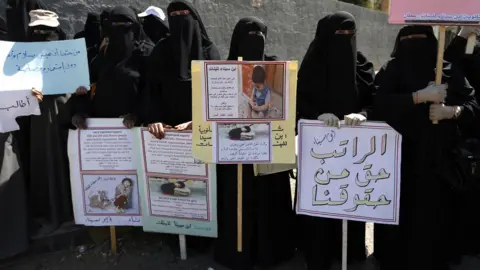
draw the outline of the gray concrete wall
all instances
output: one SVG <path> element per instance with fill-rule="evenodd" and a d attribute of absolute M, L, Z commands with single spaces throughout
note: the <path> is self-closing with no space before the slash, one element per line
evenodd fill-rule
<path fill-rule="evenodd" d="M 378 68 L 388 60 L 398 30 L 398 26 L 391 26 L 387 24 L 387 14 L 366 9 L 334 0 L 263 0 L 264 5 L 258 9 L 251 7 L 251 0 L 192 0 L 198 9 L 213 41 L 218 45 L 223 57 L 227 56 L 232 31 L 237 21 L 244 16 L 255 16 L 261 18 L 269 28 L 267 40 L 269 54 L 274 54 L 283 60 L 302 60 L 308 46 L 314 35 L 317 21 L 329 12 L 343 10 L 352 13 L 356 18 L 359 29 L 358 34 L 358 42 L 359 48 Z M 135 6 L 142 10 L 151 4 L 166 9 L 169 0 L 41 0 L 60 15 L 62 26 L 70 36 L 81 29 L 87 12 L 92 11 L 100 11 L 103 7 L 119 4 L 126 4 Z M 0 11 L 4 8 L 6 0 L 0 0 Z"/>

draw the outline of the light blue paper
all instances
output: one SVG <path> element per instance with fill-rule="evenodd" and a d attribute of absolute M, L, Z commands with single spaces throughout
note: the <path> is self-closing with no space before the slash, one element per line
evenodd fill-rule
<path fill-rule="evenodd" d="M 149 201 L 149 190 L 147 184 L 148 178 L 151 173 L 146 173 L 146 153 L 148 149 L 143 149 L 144 144 L 142 138 L 142 129 L 136 127 L 134 134 L 135 145 L 138 146 L 136 150 L 138 164 L 137 165 L 138 179 L 142 210 L 143 231 L 154 232 L 209 237 L 215 238 L 218 237 L 217 225 L 216 176 L 216 168 L 215 164 L 208 165 L 208 180 L 207 191 L 208 189 L 207 201 L 209 208 L 208 213 L 209 217 L 208 220 L 198 220 L 186 218 L 165 217 L 153 216 L 150 214 Z M 174 177 L 177 179 L 191 179 L 188 177 Z M 158 178 L 163 178 L 159 174 Z"/>
<path fill-rule="evenodd" d="M 83 86 L 88 89 L 90 84 L 89 77 L 88 61 L 85 41 L 83 38 L 74 40 L 42 42 L 28 42 L 30 43 L 0 41 L 0 91 L 9 91 L 28 90 L 35 88 L 42 91 L 44 95 L 65 94 L 74 92 L 79 86 Z"/>

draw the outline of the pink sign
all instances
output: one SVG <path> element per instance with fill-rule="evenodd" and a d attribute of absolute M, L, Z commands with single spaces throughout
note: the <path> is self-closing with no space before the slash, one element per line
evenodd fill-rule
<path fill-rule="evenodd" d="M 389 23 L 394 24 L 419 24 L 442 25 L 476 25 L 480 24 L 480 0 L 396 0 L 391 0 L 390 7 Z"/>

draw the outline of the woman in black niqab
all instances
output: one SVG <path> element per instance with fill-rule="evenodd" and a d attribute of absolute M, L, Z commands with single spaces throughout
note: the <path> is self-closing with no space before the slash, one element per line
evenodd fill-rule
<path fill-rule="evenodd" d="M 0 258 L 2 260 L 26 251 L 28 247 L 27 203 L 26 198 L 25 178 L 23 172 L 25 168 L 20 160 L 20 155 L 18 137 L 19 130 L 14 132 L 0 133 L 0 163 L 2 167 L 0 174 L 0 215 L 4 217 L 0 221 Z M 5 20 L 0 16 L 0 40 L 8 40 L 8 33 Z"/>
<path fill-rule="evenodd" d="M 255 176 L 253 165 L 243 165 L 243 182 L 244 194 L 243 203 L 242 252 L 237 252 L 237 215 L 235 209 L 237 209 L 237 165 L 217 165 L 217 184 L 218 202 L 217 206 L 219 227 L 219 235 L 215 245 L 215 260 L 231 269 L 252 269 L 256 266 L 265 267 L 273 267 L 292 258 L 295 250 L 293 229 L 294 221 L 289 173 L 288 171 L 262 176 Z M 228 60 L 236 60 L 240 56 L 247 61 L 254 61 L 275 60 L 275 56 L 265 57 L 265 39 L 267 35 L 267 26 L 260 20 L 253 17 L 248 17 L 240 20 L 237 24 L 233 32 Z"/>
<path fill-rule="evenodd" d="M 385 121 L 402 135 L 401 194 L 400 220 L 398 226 L 375 224 L 375 256 L 383 269 L 393 270 L 448 269 L 449 250 L 452 236 L 453 210 L 455 203 L 453 184 L 461 182 L 456 172 L 452 153 L 459 139 L 459 131 L 474 123 L 475 115 L 479 113 L 479 107 L 473 95 L 474 91 L 467 82 L 462 72 L 454 65 L 444 62 L 442 85 L 437 86 L 431 83 L 435 80 L 437 41 L 430 26 L 406 26 L 400 30 L 391 59 L 378 73 L 376 79 L 377 91 L 375 101 L 375 112 L 379 120 Z M 439 124 L 431 124 L 434 119 Z"/>
<path fill-rule="evenodd" d="M 175 0 L 169 4 L 167 9 L 170 34 L 156 45 L 151 55 L 149 63 L 148 91 L 145 99 L 150 101 L 148 111 L 150 130 L 156 137 L 162 137 L 163 129 L 163 125 L 175 126 L 190 122 L 192 118 L 192 108 L 191 104 L 192 98 L 191 65 L 191 60 L 220 60 L 219 51 L 215 45 L 210 39 L 199 15 L 195 8 L 188 1 L 180 0 Z"/>
<path fill-rule="evenodd" d="M 328 126 L 339 126 L 339 120 L 343 118 L 347 124 L 356 124 L 372 117 L 374 71 L 373 66 L 361 52 L 357 51 L 356 40 L 356 28 L 354 16 L 346 12 L 337 12 L 321 19 L 318 23 L 315 37 L 308 49 L 300 68 L 298 76 L 297 99 L 297 119 L 323 120 Z M 308 269 L 328 269 L 336 261 L 340 261 L 342 250 L 342 224 L 341 220 L 298 215 L 299 247 L 305 256 Z M 365 223 L 351 221 L 348 227 L 348 264 L 362 262 L 366 259 L 365 246 Z"/>
<path fill-rule="evenodd" d="M 67 119 L 71 116 L 67 104 L 70 95 L 49 95 L 44 97 L 40 105 L 41 115 L 37 116 L 33 115 L 19 118 L 20 132 L 24 137 L 21 143 L 23 164 L 25 168 L 29 168 L 26 172 L 27 185 L 28 189 L 27 196 L 29 207 L 29 215 L 32 219 L 34 230 L 33 234 L 42 235 L 50 233 L 57 229 L 64 222 L 73 220 L 69 174 L 69 168 L 67 152 L 68 126 Z M 26 42 L 41 42 L 56 41 L 64 39 L 63 31 L 58 27 L 50 27 L 43 25 L 28 27 Z"/>
<path fill-rule="evenodd" d="M 108 43 L 102 52 L 95 58 L 91 64 L 91 78 L 96 84 L 95 91 L 89 95 L 84 97 L 84 105 L 79 107 L 80 111 L 77 111 L 72 121 L 75 126 L 79 128 L 85 128 L 85 117 L 102 118 L 115 118 L 122 117 L 124 120 L 124 125 L 129 128 L 141 124 L 145 116 L 142 112 L 142 91 L 144 87 L 144 77 L 146 65 L 146 61 L 153 47 L 153 45 L 143 31 L 135 13 L 131 8 L 124 6 L 117 6 L 111 12 L 108 19 Z"/>
<path fill-rule="evenodd" d="M 99 47 L 102 40 L 101 31 L 100 19 L 100 15 L 95 13 L 88 13 L 84 28 L 81 32 L 77 33 L 74 37 L 76 39 L 85 38 L 85 40 L 88 56 L 89 64 L 93 59 L 98 53 Z"/>

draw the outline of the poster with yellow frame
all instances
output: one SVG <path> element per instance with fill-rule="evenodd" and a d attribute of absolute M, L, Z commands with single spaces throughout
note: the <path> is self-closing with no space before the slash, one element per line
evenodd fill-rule
<path fill-rule="evenodd" d="M 295 148 L 295 136 L 296 92 L 298 63 L 294 61 L 279 61 L 261 62 L 239 61 L 192 61 L 193 120 L 193 156 L 203 162 L 221 164 L 292 164 L 296 163 Z"/>

